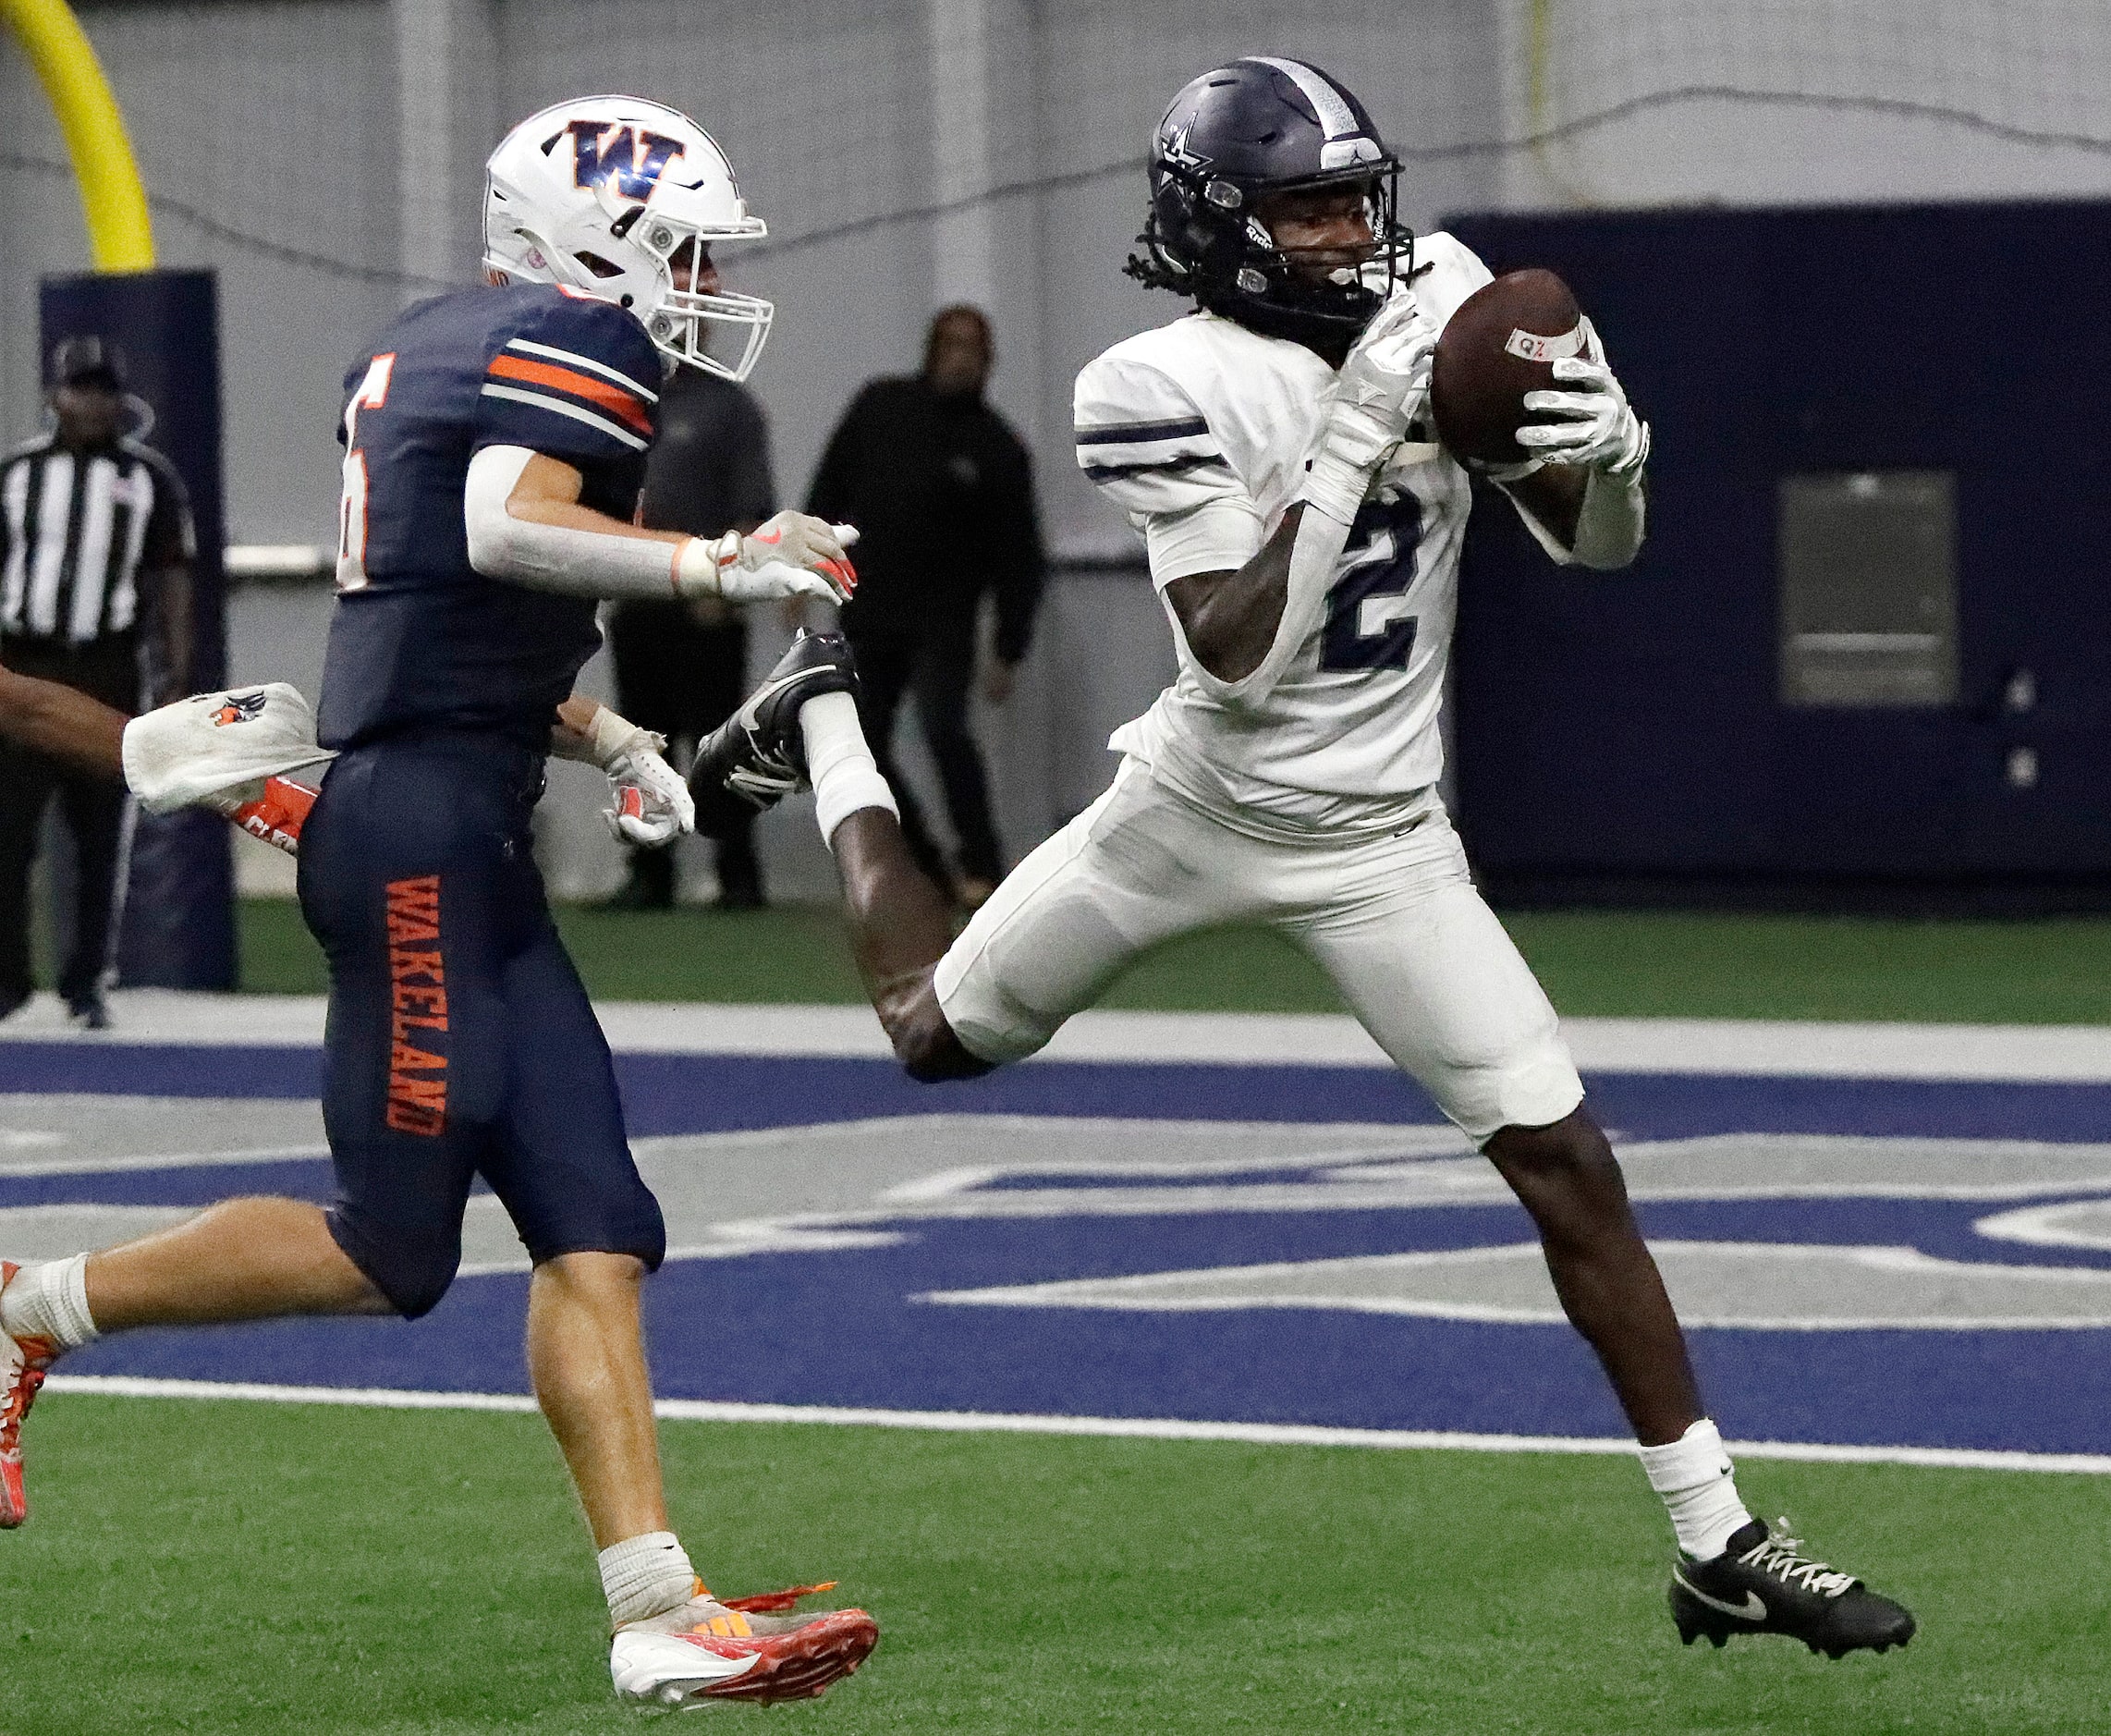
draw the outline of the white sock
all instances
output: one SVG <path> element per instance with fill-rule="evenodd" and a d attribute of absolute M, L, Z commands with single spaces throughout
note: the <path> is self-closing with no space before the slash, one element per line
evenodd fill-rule
<path fill-rule="evenodd" d="M 598 1563 L 613 1626 L 616 1627 L 673 1609 L 690 1600 L 697 1581 L 692 1566 L 675 1534 L 664 1531 L 642 1534 L 599 1551 Z"/>
<path fill-rule="evenodd" d="M 1638 1449 L 1651 1485 L 1664 1499 L 1682 1551 L 1698 1561 L 1711 1559 L 1725 1553 L 1730 1537 L 1751 1520 L 1736 1489 L 1733 1467 L 1715 1424 L 1705 1417 L 1692 1424 L 1678 1441 Z"/>
<path fill-rule="evenodd" d="M 824 842 L 831 840 L 837 826 L 853 813 L 864 808 L 883 808 L 899 817 L 897 804 L 865 740 L 851 694 L 837 692 L 822 695 L 802 704 L 799 717 L 804 742 L 810 780 L 815 792 L 817 822 Z"/>
<path fill-rule="evenodd" d="M 85 1266 L 89 1256 L 85 1253 L 62 1260 L 23 1265 L 0 1294 L 0 1330 L 16 1339 L 34 1337 L 45 1339 L 64 1352 L 93 1341 L 99 1335 L 89 1310 L 85 1284 Z"/>

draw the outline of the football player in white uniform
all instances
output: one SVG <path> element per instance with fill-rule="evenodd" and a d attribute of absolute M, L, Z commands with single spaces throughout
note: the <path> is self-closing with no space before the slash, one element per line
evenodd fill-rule
<path fill-rule="evenodd" d="M 1130 275 L 1193 298 L 1197 311 L 1116 345 L 1082 371 L 1074 396 L 1080 464 L 1141 532 L 1178 651 L 1178 680 L 1112 740 L 1126 755 L 1107 792 L 1026 860 L 949 946 L 943 903 L 909 863 L 844 689 L 854 679 L 838 641 L 805 640 L 702 755 L 700 802 L 736 788 L 764 798 L 809 775 L 847 892 L 860 963 L 898 1056 L 917 1078 L 962 1077 L 1035 1052 L 1145 948 L 1180 932 L 1228 922 L 1266 922 L 1290 935 L 1326 970 L 1360 1021 L 1487 1155 L 1533 1216 L 1564 1309 L 1601 1358 L 1679 1539 L 1670 1601 L 1683 1638 L 1777 1631 L 1833 1654 L 1906 1642 L 1911 1616 L 1751 1518 L 1700 1397 L 1679 1326 L 1544 992 L 1476 889 L 1436 790 L 1443 755 L 1438 723 L 1470 479 L 1436 438 L 1427 399 L 1432 351 L 1447 317 L 1491 274 L 1450 236 L 1410 237 L 1395 220 L 1397 165 L 1358 99 L 1324 72 L 1297 60 L 1250 56 L 1197 78 L 1173 101 L 1154 138 L 1145 250 Z M 1648 436 L 1587 326 L 1583 352 L 1555 364 L 1561 389 L 1531 393 L 1519 442 L 1535 456 L 1494 476 L 1556 563 L 1624 567 L 1641 544 Z"/>

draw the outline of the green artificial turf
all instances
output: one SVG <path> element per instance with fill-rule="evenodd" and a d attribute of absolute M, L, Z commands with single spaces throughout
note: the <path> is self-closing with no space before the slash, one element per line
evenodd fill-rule
<path fill-rule="evenodd" d="M 1827 1662 L 1779 1640 L 1680 1648 L 1663 1603 L 1668 1545 L 1662 1515 L 1629 1461 L 678 1423 L 662 1429 L 676 1522 L 714 1585 L 730 1594 L 832 1575 L 881 1619 L 884 1641 L 868 1668 L 817 1705 L 773 1711 L 769 1728 L 869 1732 L 1184 1732 L 1355 1730 L 1612 1733 L 1835 1731 L 2080 1734 L 2111 1727 L 2111 1641 L 2096 1550 L 2074 1546 L 2111 1526 L 2111 1479 L 1879 1467 L 1747 1464 L 1746 1491 L 1915 1607 L 1924 1631 L 1906 1653 Z M 593 1563 L 549 1441 L 535 1417 L 118 1399 L 54 1392 L 31 1421 L 31 1523 L 0 1540 L 5 1736 L 75 1736 L 79 1732 L 584 1732 L 629 1727 L 608 1695 Z"/>
<path fill-rule="evenodd" d="M 2080 1023 L 2111 1023 L 2111 919 L 2061 919 L 2030 922 L 1945 922 L 1614 911 L 1512 913 L 1504 919 L 1560 1009 L 1568 1015 Z M 702 910 L 639 913 L 566 908 L 558 919 L 591 991 L 600 998 L 854 1003 L 863 998 L 835 909 L 794 906 L 735 915 Z M 1149 954 L 1104 999 L 1105 1007 L 1182 1010 L 1335 1011 L 1341 1006 L 1330 984 L 1300 953 L 1270 931 L 1225 930 L 1185 937 Z M 323 960 L 290 901 L 257 899 L 240 906 L 243 986 L 256 992 L 322 993 Z"/>

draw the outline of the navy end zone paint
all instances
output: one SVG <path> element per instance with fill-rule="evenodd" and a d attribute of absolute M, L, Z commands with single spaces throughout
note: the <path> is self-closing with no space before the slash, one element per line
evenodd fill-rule
<path fill-rule="evenodd" d="M 1343 1210 L 1214 1211 L 1117 1216 L 892 1220 L 886 1244 L 670 1262 L 648 1290 L 658 1386 L 665 1397 L 800 1404 L 1301 1423 L 1366 1427 L 1618 1436 L 1623 1426 L 1592 1357 L 1568 1328 L 1294 1308 L 1165 1314 L 932 1303 L 928 1292 L 1118 1275 L 1517 1243 L 1531 1236 L 1522 1211 L 1508 1204 Z M 1696 1329 L 1690 1337 L 1714 1412 L 1735 1437 L 2097 1453 L 2111 1446 L 2111 1364 L 2098 1328 L 2059 1331 Z M 959 1088 L 919 1089 L 880 1061 L 628 1055 L 617 1061 L 636 1134 L 801 1125 L 933 1111 L 1310 1121 L 1434 1119 L 1395 1076 L 1379 1070 L 1031 1064 Z M 519 1392 L 524 1277 L 463 1278 L 424 1322 L 301 1321 L 215 1331 L 155 1332 L 107 1341 L 68 1360 L 67 1371 L 311 1385 Z M 1631 1137 L 1772 1131 L 2098 1141 L 2111 1123 L 2111 1087 L 1617 1076 L 1592 1082 L 1600 1114 Z M 1642 1202 L 1644 1229 L 1662 1238 L 1899 1246 L 1941 1258 L 2111 1268 L 2111 1253 L 1996 1244 L 1973 1229 L 1988 1202 L 1837 1198 Z M 197 1094 L 298 1095 L 315 1077 L 312 1053 L 0 1045 L 0 1087 L 50 1091 L 161 1076 Z M 317 1197 L 329 1182 L 322 1161 L 0 1179 L 0 1207 L 75 1201 L 183 1205 L 260 1187 Z M 698 1353 L 691 1322 L 742 1318 L 742 1354 Z"/>

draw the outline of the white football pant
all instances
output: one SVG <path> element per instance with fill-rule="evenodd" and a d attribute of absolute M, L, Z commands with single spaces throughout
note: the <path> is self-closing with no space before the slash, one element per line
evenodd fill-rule
<path fill-rule="evenodd" d="M 1385 1050 L 1478 1145 L 1506 1126 L 1546 1126 L 1575 1109 L 1583 1092 L 1550 1001 L 1472 884 L 1458 836 L 1434 796 L 1423 817 L 1401 832 L 1360 841 L 1273 841 L 1235 830 L 1156 781 L 1146 765 L 1126 758 L 1108 790 L 1008 874 L 936 967 L 935 993 L 954 1033 L 974 1056 L 998 1063 L 1037 1052 L 1070 1015 L 1092 1004 L 1141 951 L 1183 932 L 1231 923 L 1267 923 L 1298 943 L 1329 975 L 1351 1010 Z"/>

